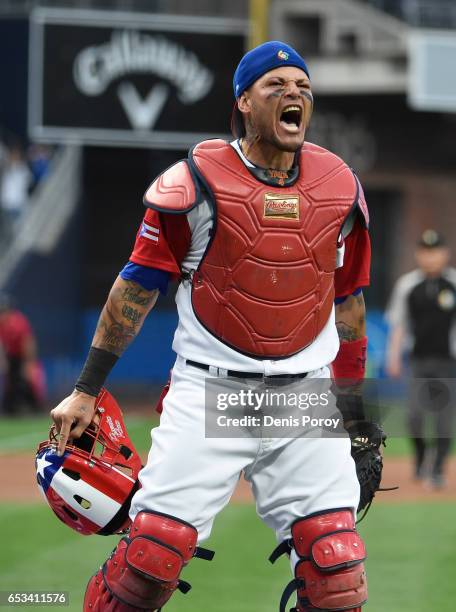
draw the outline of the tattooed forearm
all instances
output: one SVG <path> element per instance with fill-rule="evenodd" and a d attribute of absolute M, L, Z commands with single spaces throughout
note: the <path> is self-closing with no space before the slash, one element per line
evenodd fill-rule
<path fill-rule="evenodd" d="M 122 294 L 122 298 L 124 301 L 134 303 L 143 306 L 147 306 L 152 303 L 154 296 L 146 295 L 147 292 L 140 286 L 136 285 L 135 287 L 127 286 L 124 290 Z"/>
<path fill-rule="evenodd" d="M 341 341 L 350 342 L 358 340 L 360 336 L 357 329 L 341 321 L 337 321 L 336 325 L 339 337 Z"/>
<path fill-rule="evenodd" d="M 122 314 L 124 318 L 132 322 L 133 327 L 137 325 L 141 322 L 143 315 L 140 311 L 125 304 L 122 308 Z"/>
<path fill-rule="evenodd" d="M 336 306 L 336 326 L 341 342 L 352 342 L 360 339 L 364 337 L 366 332 L 366 314 L 364 300 L 362 293 L 355 296 L 350 296 L 343 302 Z"/>
<path fill-rule="evenodd" d="M 147 291 L 136 283 L 118 278 L 114 284 L 104 308 L 99 319 L 93 342 L 93 346 L 107 350 L 119 356 L 123 353 L 139 332 L 146 316 L 155 303 L 158 296 L 158 290 Z M 129 304 L 135 303 L 134 307 Z"/>
<path fill-rule="evenodd" d="M 115 323 L 110 325 L 105 322 L 101 317 L 96 331 L 101 333 L 101 338 L 99 338 L 97 342 L 94 342 L 94 346 L 114 353 L 120 356 L 134 338 L 134 333 L 129 332 L 120 324 Z"/>
<path fill-rule="evenodd" d="M 96 343 L 94 341 L 94 346 L 110 351 L 120 356 L 134 338 L 135 336 L 135 328 L 130 325 L 126 325 L 121 321 L 115 319 L 112 313 L 112 309 L 108 301 L 100 317 L 95 335 Z"/>

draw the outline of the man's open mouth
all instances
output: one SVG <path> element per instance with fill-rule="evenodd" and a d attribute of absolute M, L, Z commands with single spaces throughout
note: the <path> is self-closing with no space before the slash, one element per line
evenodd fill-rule
<path fill-rule="evenodd" d="M 296 105 L 290 105 L 284 108 L 280 116 L 280 121 L 281 125 L 289 131 L 297 131 L 301 125 L 302 111 L 301 107 Z"/>

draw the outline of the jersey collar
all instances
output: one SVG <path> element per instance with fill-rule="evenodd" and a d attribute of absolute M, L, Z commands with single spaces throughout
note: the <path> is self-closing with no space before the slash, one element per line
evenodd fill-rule
<path fill-rule="evenodd" d="M 235 140 L 230 143 L 237 153 L 251 174 L 259 181 L 269 186 L 284 187 L 292 186 L 297 180 L 299 176 L 299 159 L 300 149 L 295 155 L 293 165 L 291 169 L 287 171 L 278 170 L 260 167 L 253 164 L 246 158 L 242 151 L 239 140 Z"/>

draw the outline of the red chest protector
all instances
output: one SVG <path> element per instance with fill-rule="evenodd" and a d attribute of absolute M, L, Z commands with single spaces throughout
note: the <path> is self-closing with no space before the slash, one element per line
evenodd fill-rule
<path fill-rule="evenodd" d="M 351 170 L 341 159 L 326 150 L 309 143 L 305 144 L 301 153 L 299 177 L 292 186 L 284 187 L 262 183 L 249 171 L 232 146 L 218 139 L 200 143 L 191 151 L 188 162 L 180 161 L 157 178 L 145 194 L 145 205 L 163 212 L 186 213 L 204 199 L 208 199 L 214 210 L 214 229 L 209 244 L 192 281 L 192 304 L 196 316 L 203 326 L 221 341 L 238 351 L 256 358 L 279 359 L 293 355 L 312 343 L 328 321 L 333 306 L 337 243 L 341 228 L 350 211 L 359 204 L 364 212 L 359 183 Z"/>

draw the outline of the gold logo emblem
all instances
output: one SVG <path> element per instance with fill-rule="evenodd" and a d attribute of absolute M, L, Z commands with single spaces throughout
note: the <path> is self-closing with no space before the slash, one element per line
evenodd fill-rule
<path fill-rule="evenodd" d="M 281 194 L 266 193 L 264 197 L 264 218 L 299 219 L 299 195 L 292 194 L 285 196 Z"/>

